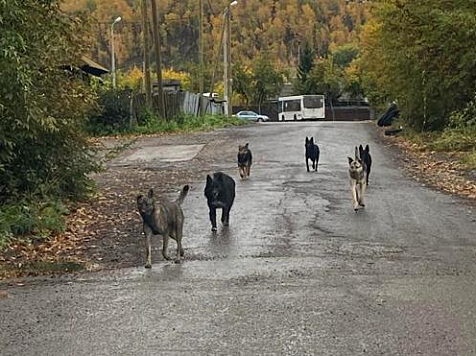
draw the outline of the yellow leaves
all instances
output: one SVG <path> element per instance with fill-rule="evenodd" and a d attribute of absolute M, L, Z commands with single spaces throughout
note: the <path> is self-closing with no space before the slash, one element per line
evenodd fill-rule
<path fill-rule="evenodd" d="M 179 71 L 177 71 L 172 68 L 170 68 L 162 70 L 162 76 L 164 80 L 179 80 L 184 88 L 188 88 L 190 85 L 191 77 L 190 79 L 190 74 L 185 72 Z"/>

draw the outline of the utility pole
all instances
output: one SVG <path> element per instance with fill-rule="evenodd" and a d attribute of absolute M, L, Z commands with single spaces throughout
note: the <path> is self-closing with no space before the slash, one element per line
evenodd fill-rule
<path fill-rule="evenodd" d="M 227 26 L 226 33 L 227 31 L 227 37 L 228 41 L 227 42 L 228 49 L 227 50 L 228 54 L 227 65 L 227 70 L 228 74 L 227 75 L 228 79 L 227 83 L 228 89 L 227 87 L 228 96 L 229 100 L 228 100 L 226 105 L 228 106 L 228 115 L 232 115 L 233 114 L 232 109 L 232 83 L 231 76 L 232 78 L 231 67 L 231 6 L 233 5 L 229 5 L 228 7 Z M 232 3 L 236 4 L 235 2 Z"/>
<path fill-rule="evenodd" d="M 112 81 L 113 89 L 116 89 L 116 77 L 115 58 L 115 49 L 114 30 L 114 25 L 121 21 L 121 17 L 119 15 L 114 21 L 111 25 L 111 63 Z"/>
<path fill-rule="evenodd" d="M 151 0 L 152 8 L 152 19 L 153 29 L 154 45 L 156 65 L 157 78 L 158 90 L 158 112 L 159 116 L 165 119 L 165 106 L 163 90 L 162 75 L 161 55 L 160 44 L 160 39 L 158 29 L 158 17 L 156 0 Z"/>
<path fill-rule="evenodd" d="M 199 109 L 200 115 L 203 114 L 203 101 L 202 97 L 204 90 L 204 7 L 203 0 L 199 0 L 199 13 L 200 11 L 199 18 L 199 57 L 199 84 L 200 102 Z"/>
<path fill-rule="evenodd" d="M 230 107 L 229 103 L 231 99 L 229 91 L 229 76 L 228 78 L 229 73 L 228 69 L 229 65 L 228 59 L 229 60 L 228 52 L 229 48 L 228 43 L 229 30 L 228 26 L 230 14 L 230 6 L 228 5 L 225 11 L 224 22 L 225 20 L 225 29 L 223 33 L 223 48 L 224 70 L 223 76 L 224 94 L 224 98 L 225 102 L 224 111 L 225 116 L 231 115 L 230 110 L 229 112 Z"/>
<path fill-rule="evenodd" d="M 146 96 L 146 102 L 148 107 L 151 108 L 152 106 L 151 77 L 150 76 L 150 61 L 149 50 L 150 46 L 149 41 L 148 11 L 147 10 L 148 7 L 147 0 L 141 0 L 142 24 L 143 46 L 144 44 L 143 58 L 144 66 L 143 70 L 144 74 L 144 89 Z"/>
<path fill-rule="evenodd" d="M 228 116 L 232 114 L 232 105 L 231 101 L 232 99 L 231 74 L 230 66 L 231 58 L 231 7 L 237 5 L 239 1 L 235 0 L 228 4 L 224 12 L 224 23 L 223 44 L 224 66 L 224 78 L 223 76 L 224 85 L 225 115 Z"/>

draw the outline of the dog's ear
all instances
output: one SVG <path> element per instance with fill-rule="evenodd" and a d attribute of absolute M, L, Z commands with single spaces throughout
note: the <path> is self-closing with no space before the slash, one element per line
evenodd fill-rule
<path fill-rule="evenodd" d="M 238 147 L 239 151 L 241 151 L 243 147 L 244 146 L 239 145 Z"/>
<path fill-rule="evenodd" d="M 312 136 L 309 141 L 310 144 L 314 144 L 314 139 Z"/>
<path fill-rule="evenodd" d="M 149 198 L 153 198 L 154 194 L 154 192 L 152 188 L 151 188 L 148 193 L 148 196 Z"/>
<path fill-rule="evenodd" d="M 350 157 L 348 157 L 349 166 L 350 165 L 350 163 L 351 165 L 354 160 Z"/>
<path fill-rule="evenodd" d="M 365 152 L 369 153 L 369 145 L 367 144 L 365 148 Z"/>
<path fill-rule="evenodd" d="M 136 201 L 142 200 L 143 199 L 143 195 L 141 194 L 139 195 L 138 195 L 136 199 L 138 200 Z"/>
<path fill-rule="evenodd" d="M 249 143 L 246 143 L 244 147 L 247 148 L 249 147 Z"/>
<path fill-rule="evenodd" d="M 208 186 L 212 184 L 212 178 L 209 176 L 211 175 L 207 175 L 206 181 L 207 180 L 206 182 L 207 186 Z"/>
<path fill-rule="evenodd" d="M 185 185 L 183 188 L 183 192 L 188 192 L 190 190 L 190 186 L 189 185 Z"/>
<path fill-rule="evenodd" d="M 309 140 L 307 136 L 306 137 L 305 143 L 308 144 L 309 142 Z"/>

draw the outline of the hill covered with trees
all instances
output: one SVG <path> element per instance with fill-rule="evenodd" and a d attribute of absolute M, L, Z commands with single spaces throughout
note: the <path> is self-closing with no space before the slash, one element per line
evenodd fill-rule
<path fill-rule="evenodd" d="M 355 3 L 347 4 L 346 0 L 239 0 L 238 4 L 232 8 L 232 54 L 234 62 L 247 66 L 265 51 L 277 69 L 297 68 L 301 47 L 306 43 L 314 48 L 316 56 L 324 57 L 344 45 L 357 42 L 359 33 L 368 16 L 368 6 Z M 118 68 L 125 70 L 134 66 L 142 66 L 142 46 L 140 36 L 142 29 L 140 7 L 140 0 L 65 0 L 62 7 L 66 11 L 88 10 L 96 23 L 95 39 L 93 57 L 103 64 L 109 63 L 110 53 L 110 25 L 117 16 L 121 16 L 124 20 L 117 25 Z M 163 59 L 165 66 L 184 71 L 193 72 L 198 60 L 199 12 L 199 0 L 157 0 L 160 14 L 160 32 L 163 43 Z M 204 36 L 207 71 L 211 71 L 212 63 L 219 49 L 224 10 L 229 1 L 204 0 L 205 15 Z"/>

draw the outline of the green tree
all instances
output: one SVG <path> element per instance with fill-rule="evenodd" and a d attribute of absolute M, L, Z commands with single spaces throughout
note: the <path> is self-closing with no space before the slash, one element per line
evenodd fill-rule
<path fill-rule="evenodd" d="M 251 99 L 253 95 L 253 86 L 252 88 L 253 80 L 253 74 L 243 66 L 241 64 L 237 64 L 233 66 L 233 92 L 237 94 L 246 107 L 248 107 Z"/>
<path fill-rule="evenodd" d="M 269 53 L 263 53 L 254 64 L 253 69 L 253 102 L 258 105 L 260 109 L 262 104 L 267 100 L 278 95 L 280 93 L 283 83 L 283 76 L 281 72 L 274 68 L 269 58 Z"/>
<path fill-rule="evenodd" d="M 309 94 L 321 94 L 325 95 L 327 102 L 334 103 L 342 94 L 344 83 L 343 75 L 342 71 L 339 67 L 334 65 L 332 55 L 330 57 L 316 61 L 315 65 L 309 75 L 308 84 L 309 90 Z"/>
<path fill-rule="evenodd" d="M 395 100 L 400 108 L 402 117 L 412 126 L 422 130 L 439 128 L 446 124 L 449 113 L 466 105 L 472 98 L 476 83 L 476 61 L 473 45 L 476 41 L 476 4 L 474 0 L 468 1 L 461 0 L 451 1 L 423 0 L 419 1 L 401 0 L 391 0 L 376 4 L 375 20 L 366 26 L 362 39 L 362 67 L 365 73 L 365 89 L 373 103 L 378 105 L 385 101 Z"/>
<path fill-rule="evenodd" d="M 347 45 L 340 46 L 333 50 L 332 53 L 334 60 L 334 64 L 342 68 L 346 68 L 347 67 L 351 64 L 354 59 L 356 59 L 359 53 L 358 47 L 354 44 L 345 44 Z"/>
<path fill-rule="evenodd" d="M 315 54 L 313 50 L 306 41 L 300 51 L 299 64 L 297 70 L 297 79 L 295 82 L 294 89 L 301 94 L 309 94 L 310 90 L 308 80 L 309 75 L 314 65 L 314 60 Z"/>
<path fill-rule="evenodd" d="M 93 96 L 85 81 L 81 80 L 81 74 L 69 68 L 78 68 L 81 60 L 81 54 L 87 52 L 85 30 L 87 23 L 79 14 L 67 15 L 60 10 L 58 0 L 0 0 L 0 21 L 3 27 L 0 36 L 0 101 L 0 203 L 20 198 L 27 195 L 36 195 L 40 198 L 55 196 L 59 197 L 74 198 L 88 190 L 91 184 L 88 174 L 97 168 L 92 157 L 92 150 L 82 131 L 85 117 L 91 107 Z"/>

